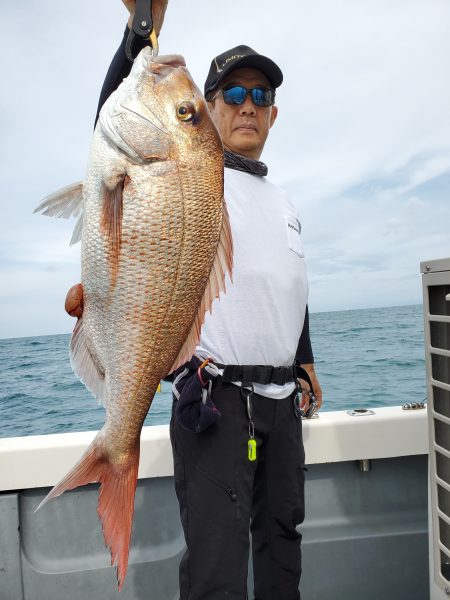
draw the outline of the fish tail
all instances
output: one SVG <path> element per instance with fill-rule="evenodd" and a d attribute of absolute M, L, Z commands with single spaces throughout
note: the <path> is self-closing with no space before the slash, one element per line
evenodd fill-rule
<path fill-rule="evenodd" d="M 111 552 L 111 565 L 116 564 L 118 587 L 120 592 L 126 576 L 134 510 L 134 499 L 137 482 L 139 459 L 139 444 L 132 452 L 127 454 L 126 459 L 119 465 L 112 463 L 102 448 L 97 436 L 78 463 L 74 467 L 49 493 L 37 507 L 35 512 L 51 499 L 60 495 L 64 492 L 89 483 L 99 482 L 100 486 L 97 511 L 101 521 L 105 543 Z"/>

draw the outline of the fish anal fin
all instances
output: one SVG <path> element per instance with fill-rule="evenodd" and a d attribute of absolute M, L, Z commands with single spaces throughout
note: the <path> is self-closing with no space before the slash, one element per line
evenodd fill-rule
<path fill-rule="evenodd" d="M 206 287 L 191 329 L 170 371 L 172 372 L 191 359 L 200 340 L 201 328 L 205 318 L 206 311 L 212 311 L 212 304 L 215 298 L 219 297 L 220 293 L 226 291 L 225 280 L 226 273 L 228 273 L 232 281 L 233 255 L 233 246 L 230 222 L 225 200 L 223 200 L 222 221 L 222 226 L 215 258 Z"/>
<path fill-rule="evenodd" d="M 83 318 L 80 318 L 77 322 L 71 337 L 70 346 L 70 350 L 71 364 L 74 372 L 97 399 L 99 403 L 105 404 L 106 400 L 105 371 L 100 361 L 89 347 L 85 336 Z M 81 287 L 81 295 L 82 291 L 81 283 L 71 289 L 75 289 L 76 294 Z"/>
<path fill-rule="evenodd" d="M 110 267 L 112 284 L 114 285 L 117 275 L 119 263 L 122 233 L 123 201 L 123 193 L 125 182 L 125 174 L 121 174 L 114 182 L 111 186 L 104 182 L 102 191 L 103 195 L 102 214 L 100 227 L 102 233 L 108 241 L 110 251 L 109 256 Z"/>
<path fill-rule="evenodd" d="M 86 484 L 100 482 L 97 512 L 101 521 L 105 543 L 111 552 L 111 565 L 116 564 L 117 572 L 118 589 L 121 590 L 126 576 L 134 510 L 134 500 L 137 481 L 139 461 L 139 444 L 130 452 L 120 464 L 112 464 L 104 451 L 100 442 L 101 431 L 75 466 L 47 495 L 36 510 L 40 508 L 51 499 L 60 495 L 66 491 Z"/>

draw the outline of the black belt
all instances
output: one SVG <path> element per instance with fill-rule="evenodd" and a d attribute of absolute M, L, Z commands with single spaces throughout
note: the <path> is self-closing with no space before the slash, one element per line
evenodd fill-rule
<path fill-rule="evenodd" d="M 306 380 L 312 390 L 312 385 L 308 373 L 301 367 L 296 365 L 275 367 L 270 365 L 223 365 L 218 363 L 214 363 L 218 368 L 223 369 L 222 381 L 227 382 L 242 382 L 243 386 L 251 383 L 264 384 L 266 385 L 272 383 L 278 385 L 284 385 L 290 382 L 294 382 L 299 378 Z"/>

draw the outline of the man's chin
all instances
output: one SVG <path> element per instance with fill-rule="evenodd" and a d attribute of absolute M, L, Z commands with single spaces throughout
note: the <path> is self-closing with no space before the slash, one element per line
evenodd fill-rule
<path fill-rule="evenodd" d="M 261 150 L 261 146 L 260 141 L 255 139 L 245 134 L 243 135 L 235 135 L 230 145 L 230 149 L 234 152 L 241 154 L 246 155 L 250 152 L 253 153 L 259 153 Z"/>

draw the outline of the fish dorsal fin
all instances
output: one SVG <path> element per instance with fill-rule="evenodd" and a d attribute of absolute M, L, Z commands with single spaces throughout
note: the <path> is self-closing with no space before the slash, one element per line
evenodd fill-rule
<path fill-rule="evenodd" d="M 106 401 L 105 370 L 99 359 L 88 346 L 84 330 L 83 318 L 80 318 L 77 322 L 71 337 L 70 346 L 70 355 L 72 368 L 74 372 L 97 399 L 99 403 L 105 405 Z"/>
<path fill-rule="evenodd" d="M 82 222 L 83 185 L 82 182 L 77 182 L 59 190 L 45 198 L 34 211 L 34 213 L 40 212 L 45 215 L 60 218 L 69 218 L 73 216 L 80 216 L 75 227 L 70 244 L 71 245 L 81 240 Z"/>
<path fill-rule="evenodd" d="M 228 271 L 231 280 L 232 278 L 233 252 L 233 246 L 231 230 L 227 208 L 224 199 L 223 203 L 222 220 L 222 226 L 218 245 L 215 258 L 206 287 L 191 329 L 170 371 L 172 372 L 191 359 L 200 340 L 201 328 L 205 318 L 205 313 L 212 310 L 212 303 L 214 299 L 219 297 L 220 292 L 225 292 L 225 276 Z"/>

